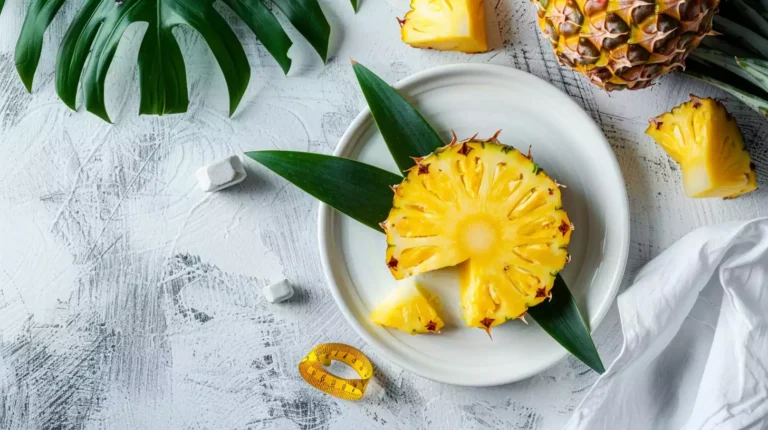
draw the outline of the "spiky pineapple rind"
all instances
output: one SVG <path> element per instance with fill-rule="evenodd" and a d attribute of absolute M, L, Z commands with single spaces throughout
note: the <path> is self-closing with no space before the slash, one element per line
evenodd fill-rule
<path fill-rule="evenodd" d="M 666 0 L 654 3 L 643 0 L 616 1 L 612 0 L 533 0 L 537 7 L 539 27 L 551 44 L 559 62 L 583 74 L 593 83 L 607 90 L 647 88 L 658 77 L 675 70 L 684 70 L 686 58 L 710 32 L 719 0 Z"/>

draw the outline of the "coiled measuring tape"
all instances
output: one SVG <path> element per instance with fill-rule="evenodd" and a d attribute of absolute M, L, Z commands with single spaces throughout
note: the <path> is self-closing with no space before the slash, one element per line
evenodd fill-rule
<path fill-rule="evenodd" d="M 317 389 L 338 398 L 355 401 L 361 399 L 373 374 L 373 367 L 369 359 L 357 349 L 348 345 L 336 343 L 328 343 L 315 346 L 299 364 L 298 368 L 301 375 L 305 381 Z M 341 378 L 330 373 L 324 366 L 329 366 L 332 360 L 343 362 L 352 368 L 359 375 L 361 379 L 351 379 Z"/>

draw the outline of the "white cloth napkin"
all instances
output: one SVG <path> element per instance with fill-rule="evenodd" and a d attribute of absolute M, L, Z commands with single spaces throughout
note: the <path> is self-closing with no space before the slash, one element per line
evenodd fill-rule
<path fill-rule="evenodd" d="M 633 285 L 617 298 L 624 337 L 624 344 L 620 355 L 597 381 L 567 424 L 566 429 L 768 429 L 768 218 L 701 228 L 687 235 L 645 266 L 638 274 Z"/>

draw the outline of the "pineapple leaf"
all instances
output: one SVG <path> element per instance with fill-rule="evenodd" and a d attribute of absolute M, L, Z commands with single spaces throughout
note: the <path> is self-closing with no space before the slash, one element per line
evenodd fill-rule
<path fill-rule="evenodd" d="M 176 0 L 85 0 L 63 39 L 57 56 L 56 86 L 59 96 L 70 108 L 75 109 L 77 92 L 81 82 L 84 103 L 87 110 L 109 122 L 105 104 L 104 86 L 107 73 L 123 33 L 131 23 L 146 22 L 150 25 L 141 44 L 138 59 L 141 92 L 140 113 L 161 115 L 186 111 L 189 104 L 184 60 L 179 46 L 171 31 L 178 25 L 190 26 L 200 33 L 210 48 L 222 71 L 229 91 L 230 115 L 234 113 L 248 85 L 251 71 L 245 52 L 234 31 L 214 7 L 215 0 L 184 1 Z M 66 0 L 31 0 L 16 48 L 16 70 L 29 91 L 39 62 L 46 30 Z M 252 30 L 286 73 L 291 64 L 287 54 L 291 41 L 274 16 L 261 0 L 223 0 Z M 317 0 L 274 0 L 276 4 L 301 35 L 305 37 L 325 61 L 327 57 L 330 34 L 330 27 Z"/>
<path fill-rule="evenodd" d="M 358 0 L 351 0 L 351 3 L 355 12 L 359 11 L 358 10 Z"/>
<path fill-rule="evenodd" d="M 280 151 L 255 151 L 246 153 L 246 155 L 273 171 L 309 194 L 337 210 L 369 227 L 384 232 L 378 224 L 386 219 L 392 207 L 393 195 L 390 186 L 398 184 L 403 180 L 402 176 L 356 161 L 333 156 L 302 152 Z"/>
<path fill-rule="evenodd" d="M 589 329 L 578 308 L 575 301 L 562 277 L 558 273 L 551 291 L 552 300 L 547 300 L 536 306 L 528 309 L 528 314 L 551 336 L 566 349 L 592 369 L 601 374 L 606 372 L 596 348 L 589 335 Z"/>
<path fill-rule="evenodd" d="M 752 51 L 741 46 L 735 45 L 721 37 L 705 37 L 702 41 L 699 48 L 693 52 L 695 53 L 703 49 L 707 49 L 720 51 L 723 54 L 734 57 L 749 57 L 753 55 Z"/>
<path fill-rule="evenodd" d="M 721 16 L 715 16 L 715 29 L 735 39 L 763 57 L 763 58 L 768 59 L 768 40 L 757 33 L 734 22 Z"/>
<path fill-rule="evenodd" d="M 761 6 L 760 14 L 768 20 L 768 0 L 760 0 L 760 8 Z"/>
<path fill-rule="evenodd" d="M 736 60 L 739 66 L 752 77 L 750 81 L 761 87 L 764 91 L 768 92 L 768 61 L 750 58 L 737 58 Z"/>
<path fill-rule="evenodd" d="M 699 48 L 690 55 L 696 60 L 715 65 L 721 67 L 726 70 L 768 91 L 768 82 L 764 76 L 761 82 L 760 76 L 757 71 L 750 72 L 745 65 L 747 61 L 752 59 L 739 59 L 733 56 L 724 54 L 718 51 L 703 48 Z M 758 65 L 754 67 L 760 67 Z"/>
<path fill-rule="evenodd" d="M 707 75 L 700 73 L 689 67 L 684 73 L 692 77 L 717 87 L 729 93 L 768 119 L 768 99 L 757 96 L 751 91 L 747 91 L 731 83 L 727 83 Z"/>
<path fill-rule="evenodd" d="M 749 5 L 743 0 L 732 0 L 743 17 L 750 21 L 763 37 L 768 37 L 768 21 L 762 16 L 753 8 Z"/>
<path fill-rule="evenodd" d="M 353 68 L 374 119 L 399 169 L 405 171 L 415 165 L 413 158 L 427 155 L 445 144 L 436 132 L 417 110 L 392 87 L 364 66 L 353 60 Z"/>

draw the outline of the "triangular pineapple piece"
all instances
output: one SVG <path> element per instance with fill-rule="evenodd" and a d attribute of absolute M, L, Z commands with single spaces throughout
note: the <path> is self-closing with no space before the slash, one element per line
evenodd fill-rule
<path fill-rule="evenodd" d="M 455 51 L 470 53 L 484 52 L 488 50 L 483 0 L 411 0 L 411 9 L 401 22 L 402 28 L 401 32 L 403 41 L 413 47 Z"/>
<path fill-rule="evenodd" d="M 439 306 L 439 299 L 424 289 L 413 279 L 408 279 L 399 283 L 386 299 L 377 306 L 370 316 L 371 321 L 382 326 L 394 328 L 409 334 L 438 333 L 444 325 L 436 310 Z"/>
<path fill-rule="evenodd" d="M 717 197 L 734 198 L 757 189 L 755 168 L 745 147 L 742 135 L 735 120 L 728 113 L 722 104 L 711 98 L 701 99 L 691 94 L 691 100 L 658 117 L 651 119 L 646 133 L 655 139 L 674 160 L 680 164 L 682 172 L 684 189 L 687 196 L 696 198 L 707 197 Z"/>

